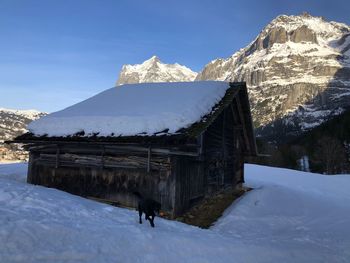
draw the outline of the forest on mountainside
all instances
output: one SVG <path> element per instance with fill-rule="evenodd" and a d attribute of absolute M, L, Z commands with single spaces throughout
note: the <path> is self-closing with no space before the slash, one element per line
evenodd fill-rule
<path fill-rule="evenodd" d="M 331 119 L 319 126 L 298 136 L 288 138 L 282 142 L 278 143 L 268 141 L 263 138 L 257 138 L 258 152 L 264 156 L 248 160 L 254 163 L 287 168 L 303 170 L 300 160 L 306 155 L 309 163 L 309 171 L 314 172 L 328 174 L 350 173 L 350 109 L 342 114 Z"/>

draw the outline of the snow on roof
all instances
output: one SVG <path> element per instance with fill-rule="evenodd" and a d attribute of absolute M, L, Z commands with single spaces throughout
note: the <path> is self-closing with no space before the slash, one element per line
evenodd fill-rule
<path fill-rule="evenodd" d="M 204 116 L 211 112 L 212 108 L 224 97 L 226 90 L 230 87 L 228 82 L 210 81 L 192 82 L 154 83 L 128 84 L 115 87 L 102 92 L 86 100 L 69 107 L 63 110 L 50 114 L 30 123 L 28 126 L 29 131 L 38 136 L 44 135 L 53 136 L 69 136 L 84 131 L 86 136 L 92 135 L 98 133 L 97 136 L 117 136 L 152 135 L 168 129 L 168 133 L 173 134 L 182 128 L 186 128 L 199 121 Z"/>

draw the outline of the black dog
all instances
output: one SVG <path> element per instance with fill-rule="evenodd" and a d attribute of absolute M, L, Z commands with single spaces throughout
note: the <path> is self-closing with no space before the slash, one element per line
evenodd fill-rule
<path fill-rule="evenodd" d="M 158 215 L 161 207 L 161 204 L 155 200 L 143 198 L 143 196 L 138 192 L 134 192 L 134 194 L 138 197 L 139 201 L 138 203 L 139 219 L 139 223 L 142 224 L 142 214 L 145 213 L 145 219 L 149 221 L 152 227 L 154 227 L 154 218 L 157 212 Z"/>

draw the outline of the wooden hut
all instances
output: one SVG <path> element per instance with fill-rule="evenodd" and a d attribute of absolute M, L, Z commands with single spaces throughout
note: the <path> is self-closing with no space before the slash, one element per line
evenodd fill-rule
<path fill-rule="evenodd" d="M 194 201 L 224 188 L 240 186 L 244 179 L 244 157 L 256 155 L 256 145 L 247 92 L 246 83 L 233 83 L 208 81 L 202 82 L 134 84 L 115 87 L 87 100 L 42 118 L 29 125 L 30 132 L 16 138 L 14 142 L 23 143 L 30 153 L 27 179 L 29 183 L 57 188 L 75 194 L 87 197 L 94 197 L 114 201 L 123 206 L 135 207 L 137 203 L 132 191 L 138 191 L 143 195 L 156 200 L 162 204 L 162 210 L 167 211 L 173 216 L 178 216 L 191 206 Z M 160 114 L 151 118 L 147 115 Z M 129 108 L 123 113 L 124 107 Z M 112 112 L 110 116 L 105 112 Z M 142 122 L 148 118 L 148 122 Z"/>

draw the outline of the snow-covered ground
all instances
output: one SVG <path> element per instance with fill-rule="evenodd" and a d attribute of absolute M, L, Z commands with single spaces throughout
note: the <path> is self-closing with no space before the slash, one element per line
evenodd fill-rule
<path fill-rule="evenodd" d="M 26 164 L 5 164 L 0 166 L 0 262 L 350 262 L 350 175 L 326 176 L 295 171 L 254 165 L 245 165 L 247 185 L 255 188 L 227 209 L 223 217 L 209 231 L 177 222 L 156 218 L 156 228 L 151 228 L 148 223 L 138 224 L 136 211 L 108 206 L 52 189 L 25 184 Z"/>

